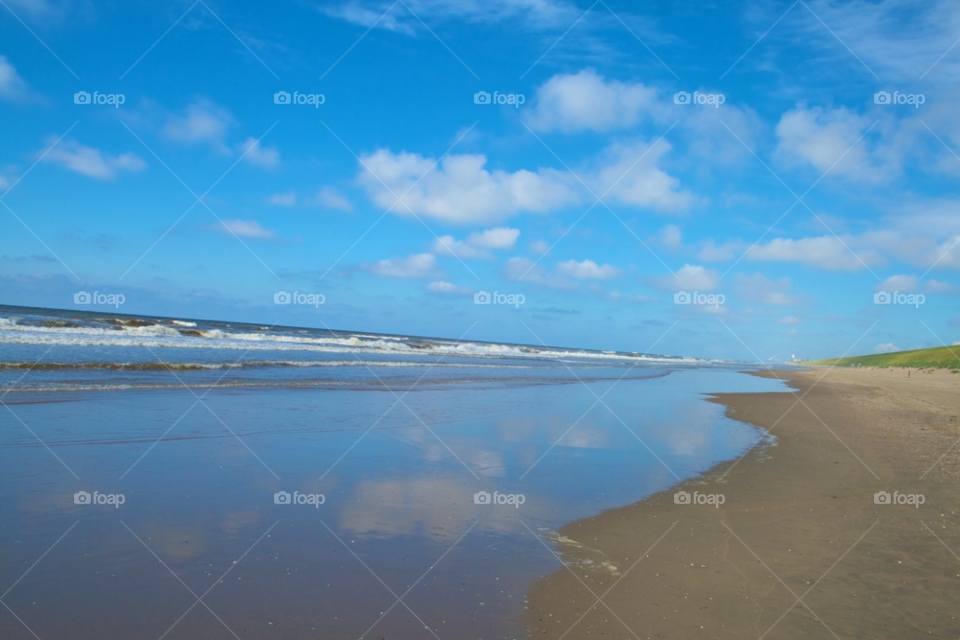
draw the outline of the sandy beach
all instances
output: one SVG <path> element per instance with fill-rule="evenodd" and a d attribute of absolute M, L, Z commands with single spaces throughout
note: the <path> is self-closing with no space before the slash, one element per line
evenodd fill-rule
<path fill-rule="evenodd" d="M 700 478 L 637 503 L 563 526 L 556 538 L 565 565 L 530 588 L 527 618 L 534 638 L 958 638 L 960 626 L 960 446 L 960 376 L 944 370 L 908 374 L 904 369 L 820 369 L 774 372 L 798 390 L 794 393 L 724 394 L 711 399 L 726 406 L 729 417 L 767 429 L 777 439 L 773 446 L 758 446 L 739 460 L 722 463 Z M 675 504 L 675 491 L 722 497 L 723 504 Z M 876 504 L 873 495 L 882 490 L 906 503 Z"/>

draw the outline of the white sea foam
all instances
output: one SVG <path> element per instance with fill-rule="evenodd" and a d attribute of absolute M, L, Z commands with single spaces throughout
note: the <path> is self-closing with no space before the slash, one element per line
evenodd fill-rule
<path fill-rule="evenodd" d="M 431 357 L 442 356 L 455 357 L 595 360 L 640 363 L 702 364 L 706 361 L 690 358 L 673 358 L 605 352 L 522 347 L 508 344 L 439 341 L 428 346 L 410 343 L 408 338 L 354 334 L 341 337 L 328 337 L 251 332 L 233 332 L 221 329 L 201 330 L 199 336 L 185 336 L 169 325 L 93 327 L 58 327 L 19 325 L 14 318 L 0 318 L 0 343 L 85 346 L 152 347 L 250 350 L 255 351 L 302 351 L 336 353 L 374 353 Z"/>

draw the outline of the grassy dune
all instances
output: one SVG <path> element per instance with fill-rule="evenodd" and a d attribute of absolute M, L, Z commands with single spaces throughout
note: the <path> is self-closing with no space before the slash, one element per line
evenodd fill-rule
<path fill-rule="evenodd" d="M 857 365 L 873 367 L 895 367 L 920 369 L 925 368 L 941 368 L 960 369 L 960 346 L 953 346 L 870 355 L 811 361 L 806 364 L 815 365 L 831 365 L 844 366 Z"/>

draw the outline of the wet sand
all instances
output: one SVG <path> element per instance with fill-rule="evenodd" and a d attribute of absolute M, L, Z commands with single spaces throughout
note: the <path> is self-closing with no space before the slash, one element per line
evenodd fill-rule
<path fill-rule="evenodd" d="M 567 565 L 532 585 L 525 620 L 533 637 L 573 638 L 955 638 L 960 637 L 960 555 L 960 444 L 960 373 L 914 371 L 908 380 L 906 370 L 832 369 L 774 372 L 798 389 L 797 393 L 723 394 L 711 399 L 726 406 L 729 417 L 772 431 L 777 443 L 753 449 L 740 460 L 722 463 L 701 477 L 637 503 L 569 524 L 558 531 L 558 549 Z M 724 495 L 722 506 L 675 504 L 674 492 Z M 874 493 L 924 494 L 923 505 L 874 504 Z"/>

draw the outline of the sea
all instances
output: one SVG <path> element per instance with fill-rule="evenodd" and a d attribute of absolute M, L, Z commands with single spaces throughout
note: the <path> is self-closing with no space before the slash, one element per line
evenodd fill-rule
<path fill-rule="evenodd" d="M 205 320 L 0 306 L 0 594 L 0 639 L 222 638 L 525 638 L 526 590 L 535 579 L 563 569 L 556 531 L 569 522 L 641 500 L 746 452 L 751 446 L 776 444 L 755 427 L 732 420 L 707 396 L 723 392 L 787 392 L 781 382 L 748 375 L 754 364 L 687 357 Z"/>

